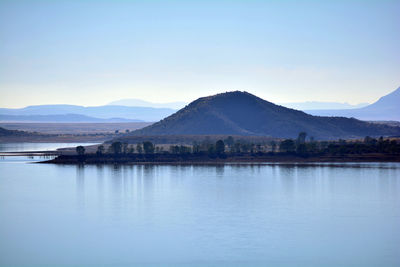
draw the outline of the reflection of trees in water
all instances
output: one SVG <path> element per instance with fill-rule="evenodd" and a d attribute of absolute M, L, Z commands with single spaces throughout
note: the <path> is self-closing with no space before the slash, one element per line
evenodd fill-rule
<path fill-rule="evenodd" d="M 122 195 L 122 188 L 123 184 L 122 180 L 123 174 L 122 170 L 123 166 L 119 164 L 115 164 L 110 168 L 112 168 L 111 170 L 112 176 L 111 174 L 112 189 L 113 197 L 114 201 L 118 201 L 118 199 L 120 199 Z"/>
<path fill-rule="evenodd" d="M 82 209 L 85 207 L 85 167 L 83 164 L 79 164 L 77 165 L 76 166 L 76 186 L 77 192 L 76 190 L 77 203 L 79 208 Z"/>
<path fill-rule="evenodd" d="M 146 177 L 153 177 L 154 175 L 155 170 L 155 166 L 151 164 L 149 165 L 142 165 L 143 169 L 143 172 Z"/>
<path fill-rule="evenodd" d="M 112 167 L 113 175 L 119 175 L 121 171 L 122 165 L 118 164 L 114 164 Z"/>
<path fill-rule="evenodd" d="M 295 165 L 275 165 L 277 169 L 276 170 L 277 178 L 281 187 L 285 193 L 287 198 L 292 198 L 295 192 L 297 173 L 297 166 Z"/>
<path fill-rule="evenodd" d="M 223 177 L 224 175 L 225 169 L 225 165 L 221 164 L 222 165 L 216 165 L 215 168 L 217 177 Z"/>
<path fill-rule="evenodd" d="M 106 176 L 106 181 L 110 182 L 111 186 L 106 186 L 102 192 L 104 195 L 104 190 L 110 192 L 116 206 L 120 206 L 122 202 L 126 204 L 129 202 L 136 201 L 150 194 L 154 189 L 154 179 L 158 167 L 153 165 L 130 165 L 117 164 L 113 165 L 102 165 L 105 167 L 97 166 L 98 172 L 98 181 L 100 176 L 103 172 L 103 168 L 109 169 L 109 175 Z"/>
<path fill-rule="evenodd" d="M 95 165 L 98 175 L 99 175 L 103 177 L 104 173 L 104 171 L 105 165 L 103 164 L 97 164 Z"/>
<path fill-rule="evenodd" d="M 97 200 L 99 205 L 102 206 L 103 206 L 104 200 L 104 192 L 105 194 L 104 185 L 104 171 L 105 165 L 103 164 L 96 164 L 95 166 L 97 174 L 96 176 L 97 178 Z"/>

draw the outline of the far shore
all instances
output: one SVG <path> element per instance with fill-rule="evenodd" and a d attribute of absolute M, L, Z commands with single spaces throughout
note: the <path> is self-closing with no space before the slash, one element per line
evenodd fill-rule
<path fill-rule="evenodd" d="M 115 136 L 111 134 L 101 134 L 92 136 L 88 135 L 87 136 L 81 135 L 69 135 L 71 134 L 63 135 L 56 135 L 51 134 L 47 135 L 43 134 L 37 134 L 39 135 L 25 136 L 0 136 L 0 143 L 96 143 L 102 143 L 105 141 L 112 139 Z"/>
<path fill-rule="evenodd" d="M 60 155 L 60 153 L 59 151 L 49 150 L 45 150 L 43 151 L 30 151 L 12 152 L 0 152 L 0 156 L 39 156 L 43 155 L 48 156 L 56 156 Z"/>

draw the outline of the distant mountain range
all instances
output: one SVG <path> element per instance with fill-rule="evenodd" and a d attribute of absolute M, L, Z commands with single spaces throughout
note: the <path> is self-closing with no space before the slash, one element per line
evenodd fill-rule
<path fill-rule="evenodd" d="M 332 109 L 346 109 L 359 108 L 364 107 L 368 105 L 368 103 L 361 103 L 356 105 L 352 105 L 347 103 L 333 102 L 306 101 L 306 102 L 279 103 L 279 105 L 294 109 L 303 110 L 309 110 Z M 169 108 L 178 110 L 182 108 L 189 103 L 185 102 L 179 102 L 159 103 L 155 103 L 146 101 L 139 99 L 123 99 L 116 101 L 111 102 L 107 105 L 133 106 L 131 107 L 142 107 L 165 108 Z"/>
<path fill-rule="evenodd" d="M 87 107 L 72 105 L 39 105 L 37 106 L 30 106 L 23 108 L 16 109 L 0 108 L 0 120 L 31 121 L 40 121 L 44 122 L 48 121 L 67 122 L 106 122 L 145 121 L 150 122 L 159 120 L 174 113 L 177 110 L 166 108 L 136 107 L 120 106 L 111 105 L 92 107 Z"/>
<path fill-rule="evenodd" d="M 339 110 L 335 109 L 305 110 L 309 114 L 321 116 L 330 116 L 353 117 L 361 120 L 376 121 L 383 120 L 388 121 L 392 120 L 396 121 L 400 121 L 400 87 L 388 95 L 382 97 L 374 103 L 362 108 L 352 109 L 347 109 Z"/>
<path fill-rule="evenodd" d="M 312 110 L 331 109 L 348 109 L 361 108 L 366 106 L 370 104 L 366 103 L 361 103 L 356 105 L 352 105 L 348 103 L 330 102 L 308 101 L 304 102 L 300 102 L 284 103 L 279 103 L 279 105 L 285 106 L 285 107 L 304 111 L 305 110 Z"/>
<path fill-rule="evenodd" d="M 187 102 L 177 102 L 159 103 L 155 103 L 146 101 L 139 99 L 123 99 L 115 101 L 109 103 L 108 105 L 130 106 L 133 107 L 143 107 L 162 108 L 166 108 L 173 109 L 177 110 L 183 108 L 186 104 L 187 106 Z"/>
<path fill-rule="evenodd" d="M 159 103 L 153 103 L 137 99 L 125 99 L 112 102 L 108 105 L 102 106 L 88 107 L 73 105 L 43 105 L 31 106 L 16 109 L 0 108 L 0 121 L 31 122 L 135 122 L 142 121 L 151 122 L 158 121 L 176 112 L 177 108 L 182 107 L 187 103 L 183 102 Z M 301 110 L 312 115 L 327 116 L 353 117 L 361 120 L 374 121 L 400 121 L 400 87 L 397 90 L 381 98 L 376 103 L 359 108 L 354 108 L 365 104 L 356 105 L 356 106 L 345 103 L 327 102 L 317 102 L 313 101 L 309 102 L 287 103 L 281 105 L 287 107 Z"/>
<path fill-rule="evenodd" d="M 207 97 L 200 98 L 190 104 L 172 115 L 156 123 L 139 130 L 134 131 L 131 135 L 253 135 L 292 138 L 296 137 L 299 132 L 307 132 L 309 136 L 321 139 L 356 138 L 356 137 L 388 135 L 400 135 L 400 127 L 393 127 L 385 125 L 374 124 L 353 119 L 338 117 L 323 117 L 313 116 L 300 111 L 273 104 L 251 94 L 246 92 L 234 91 Z"/>
<path fill-rule="evenodd" d="M 91 117 L 83 115 L 77 114 L 61 114 L 59 115 L 0 115 L 0 121 L 7 122 L 33 122 L 56 123 L 84 123 L 82 122 L 89 123 L 113 123 L 120 122 L 118 123 L 125 122 L 143 122 L 139 120 L 133 120 L 121 118 L 112 118 L 106 119 Z"/>

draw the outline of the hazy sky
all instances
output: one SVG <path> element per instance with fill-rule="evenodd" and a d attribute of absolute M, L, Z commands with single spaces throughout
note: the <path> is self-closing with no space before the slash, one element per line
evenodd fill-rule
<path fill-rule="evenodd" d="M 347 102 L 351 103 L 370 102 L 400 87 L 400 1 L 298 1 L 73 1 L 0 1 L 0 107 L 19 107 L 36 104 L 63 103 L 85 105 L 101 105 L 121 98 L 139 98 L 153 102 L 190 101 L 198 97 L 231 90 L 246 90 L 272 102 L 295 102 L 311 100 Z"/>

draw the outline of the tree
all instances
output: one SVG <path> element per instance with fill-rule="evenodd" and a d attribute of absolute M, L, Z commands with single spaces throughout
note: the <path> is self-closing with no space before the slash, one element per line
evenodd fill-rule
<path fill-rule="evenodd" d="M 230 149 L 234 143 L 234 138 L 232 136 L 228 136 L 228 137 L 225 141 L 226 144 Z"/>
<path fill-rule="evenodd" d="M 169 149 L 170 153 L 174 154 L 178 154 L 179 152 L 179 146 L 175 145 L 171 145 Z"/>
<path fill-rule="evenodd" d="M 129 153 L 128 152 L 128 144 L 127 143 L 123 143 L 122 146 L 122 152 L 125 154 Z"/>
<path fill-rule="evenodd" d="M 136 146 L 136 150 L 138 154 L 141 154 L 143 152 L 143 148 L 141 144 L 139 142 Z"/>
<path fill-rule="evenodd" d="M 280 151 L 283 152 L 291 152 L 295 151 L 296 145 L 295 147 L 295 142 L 291 139 L 287 139 L 283 141 L 280 144 Z"/>
<path fill-rule="evenodd" d="M 215 157 L 216 152 L 215 145 L 211 144 L 209 144 L 207 148 L 208 154 L 209 156 L 214 157 Z"/>
<path fill-rule="evenodd" d="M 104 149 L 105 150 L 103 145 L 101 145 L 97 147 L 97 151 L 96 154 L 98 155 L 102 155 L 104 153 Z"/>
<path fill-rule="evenodd" d="M 317 153 L 318 151 L 317 142 L 313 141 L 312 141 L 308 143 L 307 146 L 307 152 L 310 153 Z"/>
<path fill-rule="evenodd" d="M 388 151 L 390 153 L 399 153 L 400 151 L 400 147 L 398 145 L 396 140 L 392 140 L 391 142 L 390 140 Z"/>
<path fill-rule="evenodd" d="M 297 139 L 297 144 L 304 144 L 305 142 L 305 141 L 307 134 L 306 132 L 300 132 Z"/>
<path fill-rule="evenodd" d="M 364 139 L 364 143 L 370 145 L 375 145 L 378 141 L 375 139 L 369 136 L 366 136 Z"/>
<path fill-rule="evenodd" d="M 116 155 L 121 153 L 122 149 L 122 143 L 118 141 L 119 142 L 113 142 L 111 145 L 111 150 L 115 155 L 116 153 Z"/>
<path fill-rule="evenodd" d="M 254 153 L 255 149 L 255 146 L 252 142 L 250 145 L 250 152 L 253 153 Z"/>
<path fill-rule="evenodd" d="M 200 145 L 199 145 L 196 143 L 194 143 L 192 147 L 193 154 L 194 153 L 199 153 L 200 151 L 200 147 L 201 149 Z"/>
<path fill-rule="evenodd" d="M 189 154 L 191 152 L 191 148 L 188 146 L 181 145 L 179 148 L 179 153 L 182 154 Z"/>
<path fill-rule="evenodd" d="M 261 144 L 257 144 L 256 147 L 256 152 L 261 152 L 262 149 Z"/>
<path fill-rule="evenodd" d="M 247 143 L 241 143 L 240 148 L 242 152 L 249 152 L 251 148 L 251 145 Z"/>
<path fill-rule="evenodd" d="M 83 156 L 85 152 L 85 148 L 82 146 L 77 146 L 76 149 L 76 151 L 79 156 Z"/>
<path fill-rule="evenodd" d="M 153 143 L 150 142 L 150 141 L 147 141 L 143 142 L 143 149 L 145 153 L 146 154 L 150 154 L 154 153 L 155 148 L 153 144 Z"/>
<path fill-rule="evenodd" d="M 296 152 L 297 153 L 301 155 L 306 155 L 307 153 L 307 147 L 305 143 L 301 143 L 297 145 Z"/>
<path fill-rule="evenodd" d="M 277 145 L 278 144 L 274 141 L 271 141 L 270 143 L 271 147 L 271 151 L 274 152 L 275 152 Z"/>
<path fill-rule="evenodd" d="M 216 143 L 215 148 L 215 152 L 219 155 L 223 154 L 225 151 L 225 145 L 223 141 L 222 140 L 218 140 Z"/>
<path fill-rule="evenodd" d="M 241 151 L 241 144 L 239 142 L 235 142 L 234 147 L 233 146 L 234 150 L 235 153 L 240 153 Z"/>

